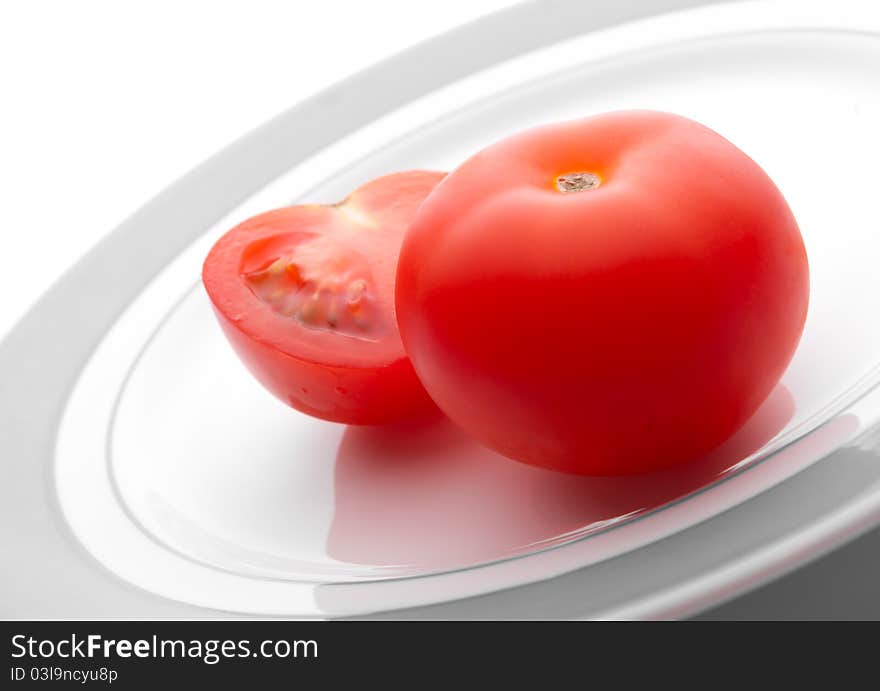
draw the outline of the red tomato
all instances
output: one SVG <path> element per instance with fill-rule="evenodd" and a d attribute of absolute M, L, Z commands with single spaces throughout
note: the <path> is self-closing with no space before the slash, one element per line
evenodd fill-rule
<path fill-rule="evenodd" d="M 655 470 L 694 460 L 720 444 L 746 422 L 778 382 L 799 341 L 808 305 L 808 264 L 798 226 L 779 190 L 756 163 L 720 135 L 689 119 L 659 112 L 638 111 L 613 113 L 524 132 L 482 150 L 446 178 L 420 208 L 404 240 L 398 267 L 396 297 L 398 321 L 404 345 L 430 395 L 450 418 L 488 446 L 518 461 L 577 474 L 618 475 Z"/>
<path fill-rule="evenodd" d="M 396 263 L 401 239 L 419 204 L 445 174 L 435 172 L 413 171 L 391 175 L 370 182 L 336 205 L 308 205 L 288 207 L 257 215 L 227 232 L 212 249 L 203 266 L 203 281 L 225 334 L 244 363 L 265 387 L 291 406 L 318 418 L 354 424 L 377 424 L 436 410 L 416 377 L 402 347 L 394 315 L 393 292 Z"/>

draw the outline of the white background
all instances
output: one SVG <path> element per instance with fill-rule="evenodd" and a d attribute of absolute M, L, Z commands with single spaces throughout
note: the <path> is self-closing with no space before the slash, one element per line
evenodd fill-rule
<path fill-rule="evenodd" d="M 68 267 L 109 231 L 168 184 L 241 135 L 317 91 L 377 61 L 429 37 L 513 3 L 509 0 L 418 2 L 411 0 L 294 0 L 113 2 L 96 0 L 0 2 L 0 126 L 0 338 Z"/>

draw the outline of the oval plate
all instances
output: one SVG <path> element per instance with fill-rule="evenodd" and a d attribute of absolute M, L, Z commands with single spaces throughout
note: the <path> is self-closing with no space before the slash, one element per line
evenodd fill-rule
<path fill-rule="evenodd" d="M 9 566 L 0 577 L 14 617 L 207 617 L 222 611 L 281 616 L 538 617 L 670 617 L 693 613 L 792 568 L 871 526 L 878 520 L 876 441 L 870 437 L 880 415 L 877 389 L 880 295 L 871 264 L 871 166 L 880 153 L 873 128 L 880 110 L 880 23 L 855 6 L 849 14 L 783 3 L 741 3 L 660 14 L 703 2 L 655 2 L 627 8 L 527 5 L 481 20 L 376 66 L 274 120 L 212 159 L 133 216 L 54 286 L 0 346 L 1 443 L 11 461 L 3 487 L 4 541 Z M 221 231 L 254 212 L 299 200 L 335 201 L 372 176 L 409 167 L 450 168 L 484 143 L 532 124 L 632 106 L 675 110 L 711 125 L 756 157 L 780 185 L 801 222 L 813 266 L 813 299 L 805 337 L 781 387 L 735 443 L 697 472 L 623 482 L 577 481 L 511 464 L 475 448 L 450 429 L 350 430 L 308 420 L 270 399 L 242 372 L 214 326 L 196 280 L 200 260 Z M 803 160 L 804 142 L 827 152 L 822 165 L 850 173 L 815 190 L 816 175 Z"/>

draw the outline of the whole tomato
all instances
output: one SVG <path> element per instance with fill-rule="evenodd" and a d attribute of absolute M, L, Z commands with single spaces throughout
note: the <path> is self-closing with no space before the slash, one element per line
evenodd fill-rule
<path fill-rule="evenodd" d="M 396 262 L 402 237 L 419 205 L 445 174 L 427 171 L 410 171 L 389 175 L 369 182 L 338 204 L 289 206 L 252 217 L 229 231 L 214 246 L 203 264 L 203 281 L 223 331 L 245 365 L 265 387 L 288 405 L 322 419 L 353 424 L 377 424 L 436 412 L 436 408 L 418 380 L 403 349 L 395 322 L 393 297 Z"/>
<path fill-rule="evenodd" d="M 397 316 L 402 339 L 417 374 L 436 403 L 455 422 L 491 448 L 525 463 L 578 474 L 617 475 L 657 470 L 693 460 L 715 448 L 748 420 L 779 380 L 796 348 L 807 313 L 809 289 L 807 257 L 798 226 L 780 191 L 757 164 L 721 135 L 687 118 L 658 112 L 629 110 L 533 129 L 487 147 L 450 174 L 423 203 L 406 235 L 399 257 L 396 287 Z"/>

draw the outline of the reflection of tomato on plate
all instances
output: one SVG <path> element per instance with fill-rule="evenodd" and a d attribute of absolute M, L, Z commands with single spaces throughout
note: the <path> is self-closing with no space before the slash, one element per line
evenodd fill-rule
<path fill-rule="evenodd" d="M 215 244 L 204 263 L 203 280 L 223 330 L 242 360 L 267 389 L 292 406 L 317 417 L 345 423 L 381 423 L 436 410 L 415 375 L 400 341 L 393 309 L 395 269 L 401 238 L 420 203 L 445 174 L 436 172 L 412 171 L 382 177 L 361 187 L 339 204 L 292 206 L 260 214 L 233 228 Z"/>
<path fill-rule="evenodd" d="M 327 553 L 338 561 L 398 568 L 446 570 L 510 557 L 558 544 L 652 510 L 709 485 L 766 444 L 791 421 L 795 406 L 791 393 L 780 384 L 741 429 L 700 461 L 648 474 L 625 477 L 577 477 L 509 461 L 472 440 L 446 420 L 375 427 L 353 427 L 346 430 L 338 450 L 334 474 L 334 518 L 327 540 Z"/>
<path fill-rule="evenodd" d="M 444 412 L 471 435 L 502 454 L 530 464 L 580 474 L 614 475 L 656 470 L 695 459 L 715 447 L 741 427 L 776 385 L 794 352 L 805 321 L 809 292 L 806 254 L 796 221 L 777 187 L 756 163 L 722 136 L 686 118 L 647 110 L 608 114 L 527 131 L 483 149 L 447 177 L 421 206 L 401 248 L 396 287 L 397 314 L 404 345 L 423 384 Z"/>

